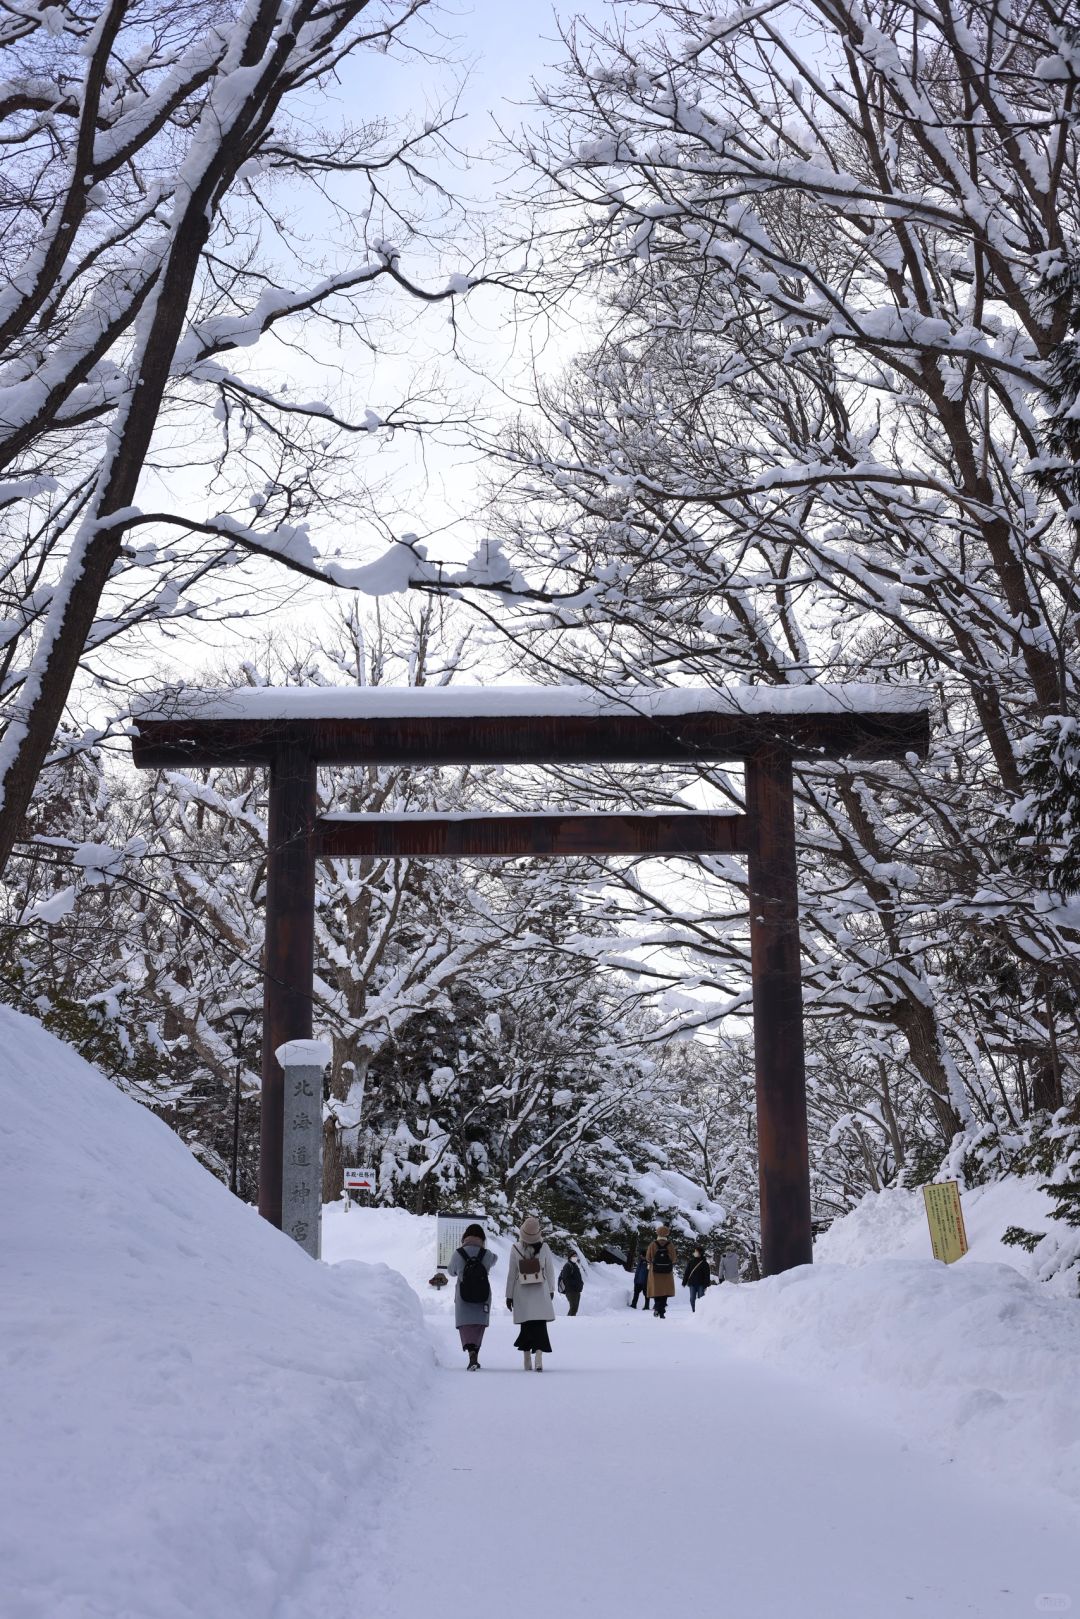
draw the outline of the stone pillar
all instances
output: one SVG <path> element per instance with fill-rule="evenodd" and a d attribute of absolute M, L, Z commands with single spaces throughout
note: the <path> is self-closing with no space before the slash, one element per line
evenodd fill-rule
<path fill-rule="evenodd" d="M 316 1260 L 321 1252 L 323 1073 L 332 1059 L 329 1044 L 314 1040 L 291 1040 L 277 1047 L 276 1057 L 284 1072 L 284 1102 L 282 1168 L 282 1229 Z"/>

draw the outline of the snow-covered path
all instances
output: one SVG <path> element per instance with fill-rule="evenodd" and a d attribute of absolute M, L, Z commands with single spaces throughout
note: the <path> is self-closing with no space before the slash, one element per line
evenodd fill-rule
<path fill-rule="evenodd" d="M 429 1420 L 403 1489 L 383 1509 L 374 1535 L 353 1524 L 344 1537 L 356 1550 L 355 1585 L 370 1619 L 472 1619 L 491 1611 L 523 1619 L 731 1614 L 732 1619 L 948 1619 L 969 1614 L 985 1619 L 1060 1610 L 1060 1592 L 1080 1605 L 1076 1526 L 1067 1505 L 1052 1497 L 1011 1499 L 966 1470 L 908 1449 L 899 1435 L 779 1374 L 727 1354 L 714 1333 L 700 1331 L 683 1307 L 664 1322 L 624 1309 L 554 1323 L 552 1356 L 541 1376 L 523 1372 L 507 1318 L 495 1319 L 479 1375 L 468 1375 L 447 1318 L 429 1318 L 440 1363 Z"/>
<path fill-rule="evenodd" d="M 324 1266 L 316 1265 L 198 1165 L 178 1137 L 28 1017 L 0 1006 L 0 1215 L 6 1239 L 0 1295 L 0 1619 L 575 1619 L 720 1619 L 991 1619 L 1080 1610 L 1080 1303 L 1045 1291 L 990 1254 L 947 1269 L 916 1257 L 862 1260 L 903 1198 L 873 1205 L 867 1241 L 848 1231 L 842 1257 L 756 1286 L 714 1289 L 694 1319 L 681 1289 L 666 1323 L 627 1310 L 627 1275 L 613 1266 L 588 1266 L 583 1316 L 557 1319 L 545 1374 L 524 1374 L 501 1301 L 509 1243 L 496 1235 L 496 1316 L 479 1375 L 466 1375 L 453 1330 L 452 1289 L 431 1287 L 436 1221 L 394 1209 L 324 1210 Z M 986 1233 L 1000 1233 L 1015 1210 L 986 1210 Z"/>

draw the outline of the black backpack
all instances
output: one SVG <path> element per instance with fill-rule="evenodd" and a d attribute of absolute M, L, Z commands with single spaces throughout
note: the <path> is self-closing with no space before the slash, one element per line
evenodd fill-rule
<path fill-rule="evenodd" d="M 483 1261 L 483 1250 L 474 1258 L 469 1257 L 462 1247 L 458 1251 L 463 1261 L 463 1267 L 459 1282 L 459 1293 L 462 1301 L 471 1304 L 485 1305 L 490 1302 L 491 1292 L 487 1268 Z"/>
<path fill-rule="evenodd" d="M 674 1268 L 669 1245 L 666 1239 L 657 1242 L 652 1265 L 653 1275 L 664 1275 L 671 1274 Z"/>

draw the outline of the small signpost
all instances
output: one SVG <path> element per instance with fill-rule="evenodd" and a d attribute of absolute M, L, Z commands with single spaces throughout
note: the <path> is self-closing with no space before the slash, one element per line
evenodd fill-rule
<path fill-rule="evenodd" d="M 968 1246 L 960 1199 L 959 1186 L 956 1180 L 926 1185 L 922 1188 L 931 1237 L 933 1254 L 936 1259 L 947 1264 L 955 1262 L 967 1252 Z"/>
<path fill-rule="evenodd" d="M 460 1246 L 466 1227 L 474 1222 L 483 1225 L 485 1216 L 475 1214 L 457 1215 L 436 1213 L 437 1269 L 446 1269 L 454 1252 Z"/>
<path fill-rule="evenodd" d="M 344 1208 L 347 1213 L 351 1206 L 351 1193 L 362 1192 L 374 1195 L 377 1189 L 377 1174 L 375 1168 L 346 1167 L 344 1171 Z"/>
<path fill-rule="evenodd" d="M 284 1072 L 284 1105 L 282 1167 L 282 1229 L 314 1258 L 321 1257 L 323 1072 L 331 1060 L 331 1049 L 326 1043 L 313 1040 L 292 1040 L 277 1047 L 276 1057 Z"/>

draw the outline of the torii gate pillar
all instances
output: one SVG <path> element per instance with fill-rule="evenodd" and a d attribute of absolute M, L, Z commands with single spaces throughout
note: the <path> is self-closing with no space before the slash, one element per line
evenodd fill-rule
<path fill-rule="evenodd" d="M 282 1160 L 284 1139 L 285 1073 L 275 1054 L 286 1042 L 312 1038 L 313 1002 L 315 884 L 314 831 L 317 807 L 317 764 L 308 752 L 295 747 L 282 748 L 270 760 L 264 963 L 264 1000 L 260 1126 L 259 1214 L 280 1228 L 282 1221 Z"/>
<path fill-rule="evenodd" d="M 762 1255 L 762 1274 L 771 1275 L 812 1261 L 812 1233 L 801 980 L 792 754 L 780 745 L 761 750 L 746 760 L 748 878 Z"/>

